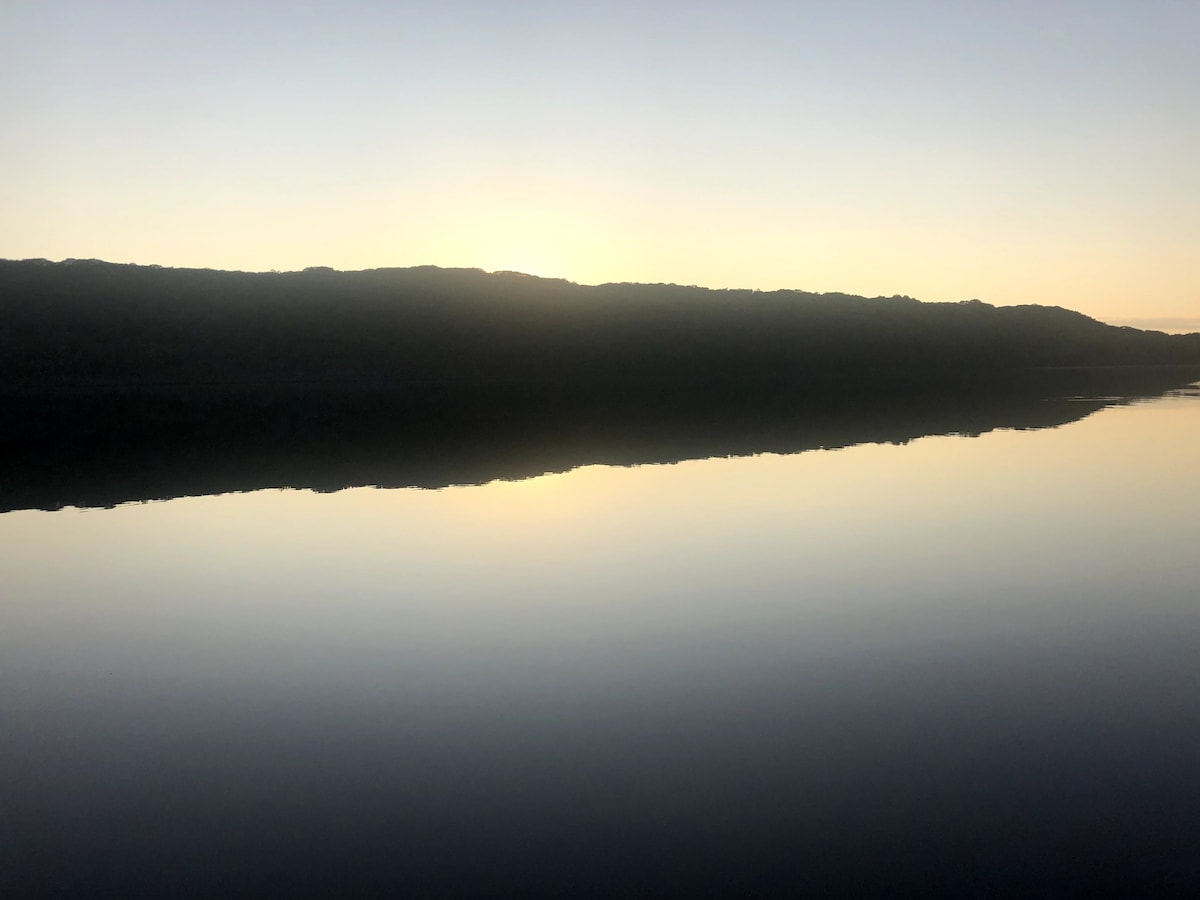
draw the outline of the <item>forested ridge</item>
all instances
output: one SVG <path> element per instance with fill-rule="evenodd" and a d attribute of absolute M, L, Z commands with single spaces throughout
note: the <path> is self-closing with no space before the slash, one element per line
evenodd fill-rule
<path fill-rule="evenodd" d="M 927 304 L 907 297 L 865 297 L 785 291 L 715 290 L 674 285 L 612 284 L 589 286 L 516 274 L 424 267 L 341 272 L 322 268 L 282 273 L 248 273 L 75 261 L 0 261 L 0 387 L 222 385 L 617 384 L 799 383 L 809 379 L 999 371 L 1044 366 L 1170 365 L 1200 362 L 1200 334 L 1174 335 L 1110 326 L 1070 310 L 1038 306 L 995 307 L 978 301 Z"/>

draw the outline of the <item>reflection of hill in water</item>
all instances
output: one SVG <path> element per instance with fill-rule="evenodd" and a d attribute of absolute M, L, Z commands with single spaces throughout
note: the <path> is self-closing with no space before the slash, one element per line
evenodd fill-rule
<path fill-rule="evenodd" d="M 1197 372 L 1174 369 L 1110 369 L 1045 372 L 937 386 L 867 382 L 811 387 L 640 390 L 491 388 L 469 391 L 427 387 L 405 395 L 361 390 L 147 390 L 126 394 L 47 393 L 0 396 L 0 411 L 7 428 L 0 452 L 0 510 L 109 506 L 124 502 L 283 487 L 330 491 L 352 486 L 435 487 L 529 477 L 590 464 L 631 465 L 765 452 L 791 453 L 871 442 L 905 442 L 927 434 L 980 434 L 998 428 L 1048 428 L 1078 420 L 1118 398 L 1153 397 L 1196 380 Z"/>

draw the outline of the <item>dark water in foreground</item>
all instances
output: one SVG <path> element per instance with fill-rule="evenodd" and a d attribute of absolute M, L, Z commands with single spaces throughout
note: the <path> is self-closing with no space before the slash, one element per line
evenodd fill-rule
<path fill-rule="evenodd" d="M 590 467 L 524 481 L 435 490 L 262 491 L 97 509 L 0 515 L 0 894 L 7 896 L 1001 896 L 1194 895 L 1200 888 L 1200 467 L 1200 397 L 1186 394 L 1106 409 L 1056 429 L 921 438 L 910 443 L 627 468 Z"/>

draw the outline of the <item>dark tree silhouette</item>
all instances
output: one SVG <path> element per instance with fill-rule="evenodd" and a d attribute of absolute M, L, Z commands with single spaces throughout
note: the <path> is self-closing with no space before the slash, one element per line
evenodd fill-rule
<path fill-rule="evenodd" d="M 1170 335 L 1109 326 L 1066 309 L 1031 306 L 997 308 L 980 302 L 926 304 L 906 297 L 874 298 L 795 292 L 717 291 L 671 285 L 614 284 L 590 287 L 520 275 L 425 267 L 341 273 L 321 268 L 301 272 L 257 274 L 115 265 L 94 261 L 0 263 L 0 386 L 44 388 L 184 384 L 412 386 L 426 384 L 620 385 L 640 390 L 651 384 L 700 385 L 812 383 L 884 376 L 925 382 L 972 373 L 1050 366 L 1144 365 L 1200 362 L 1200 335 Z"/>

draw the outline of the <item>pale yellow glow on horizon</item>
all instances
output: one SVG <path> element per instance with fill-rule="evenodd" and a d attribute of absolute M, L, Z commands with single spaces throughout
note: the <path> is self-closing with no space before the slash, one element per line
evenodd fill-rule
<path fill-rule="evenodd" d="M 637 184 L 615 186 L 593 172 L 560 173 L 540 178 L 485 173 L 473 181 L 454 181 L 449 171 L 427 183 L 366 184 L 297 198 L 282 188 L 268 199 L 233 185 L 223 192 L 185 186 L 162 190 L 131 205 L 123 183 L 64 184 L 72 214 L 60 206 L 22 223 L 21 232 L 0 227 L 0 244 L 9 258 L 98 258 L 116 262 L 259 271 L 326 265 L 343 270 L 419 265 L 513 271 L 589 284 L 628 282 L 693 284 L 711 288 L 786 289 L 882 296 L 905 294 L 931 303 L 976 298 L 997 305 L 1035 303 L 1069 307 L 1104 320 L 1200 316 L 1200 261 L 1186 237 L 1134 244 L 1113 224 L 1057 219 L 1021 228 L 1006 220 L 965 222 L 919 221 L 825 198 L 811 209 L 796 211 L 790 205 L 693 197 Z M 108 226 L 98 233 L 91 223 L 105 217 Z"/>

